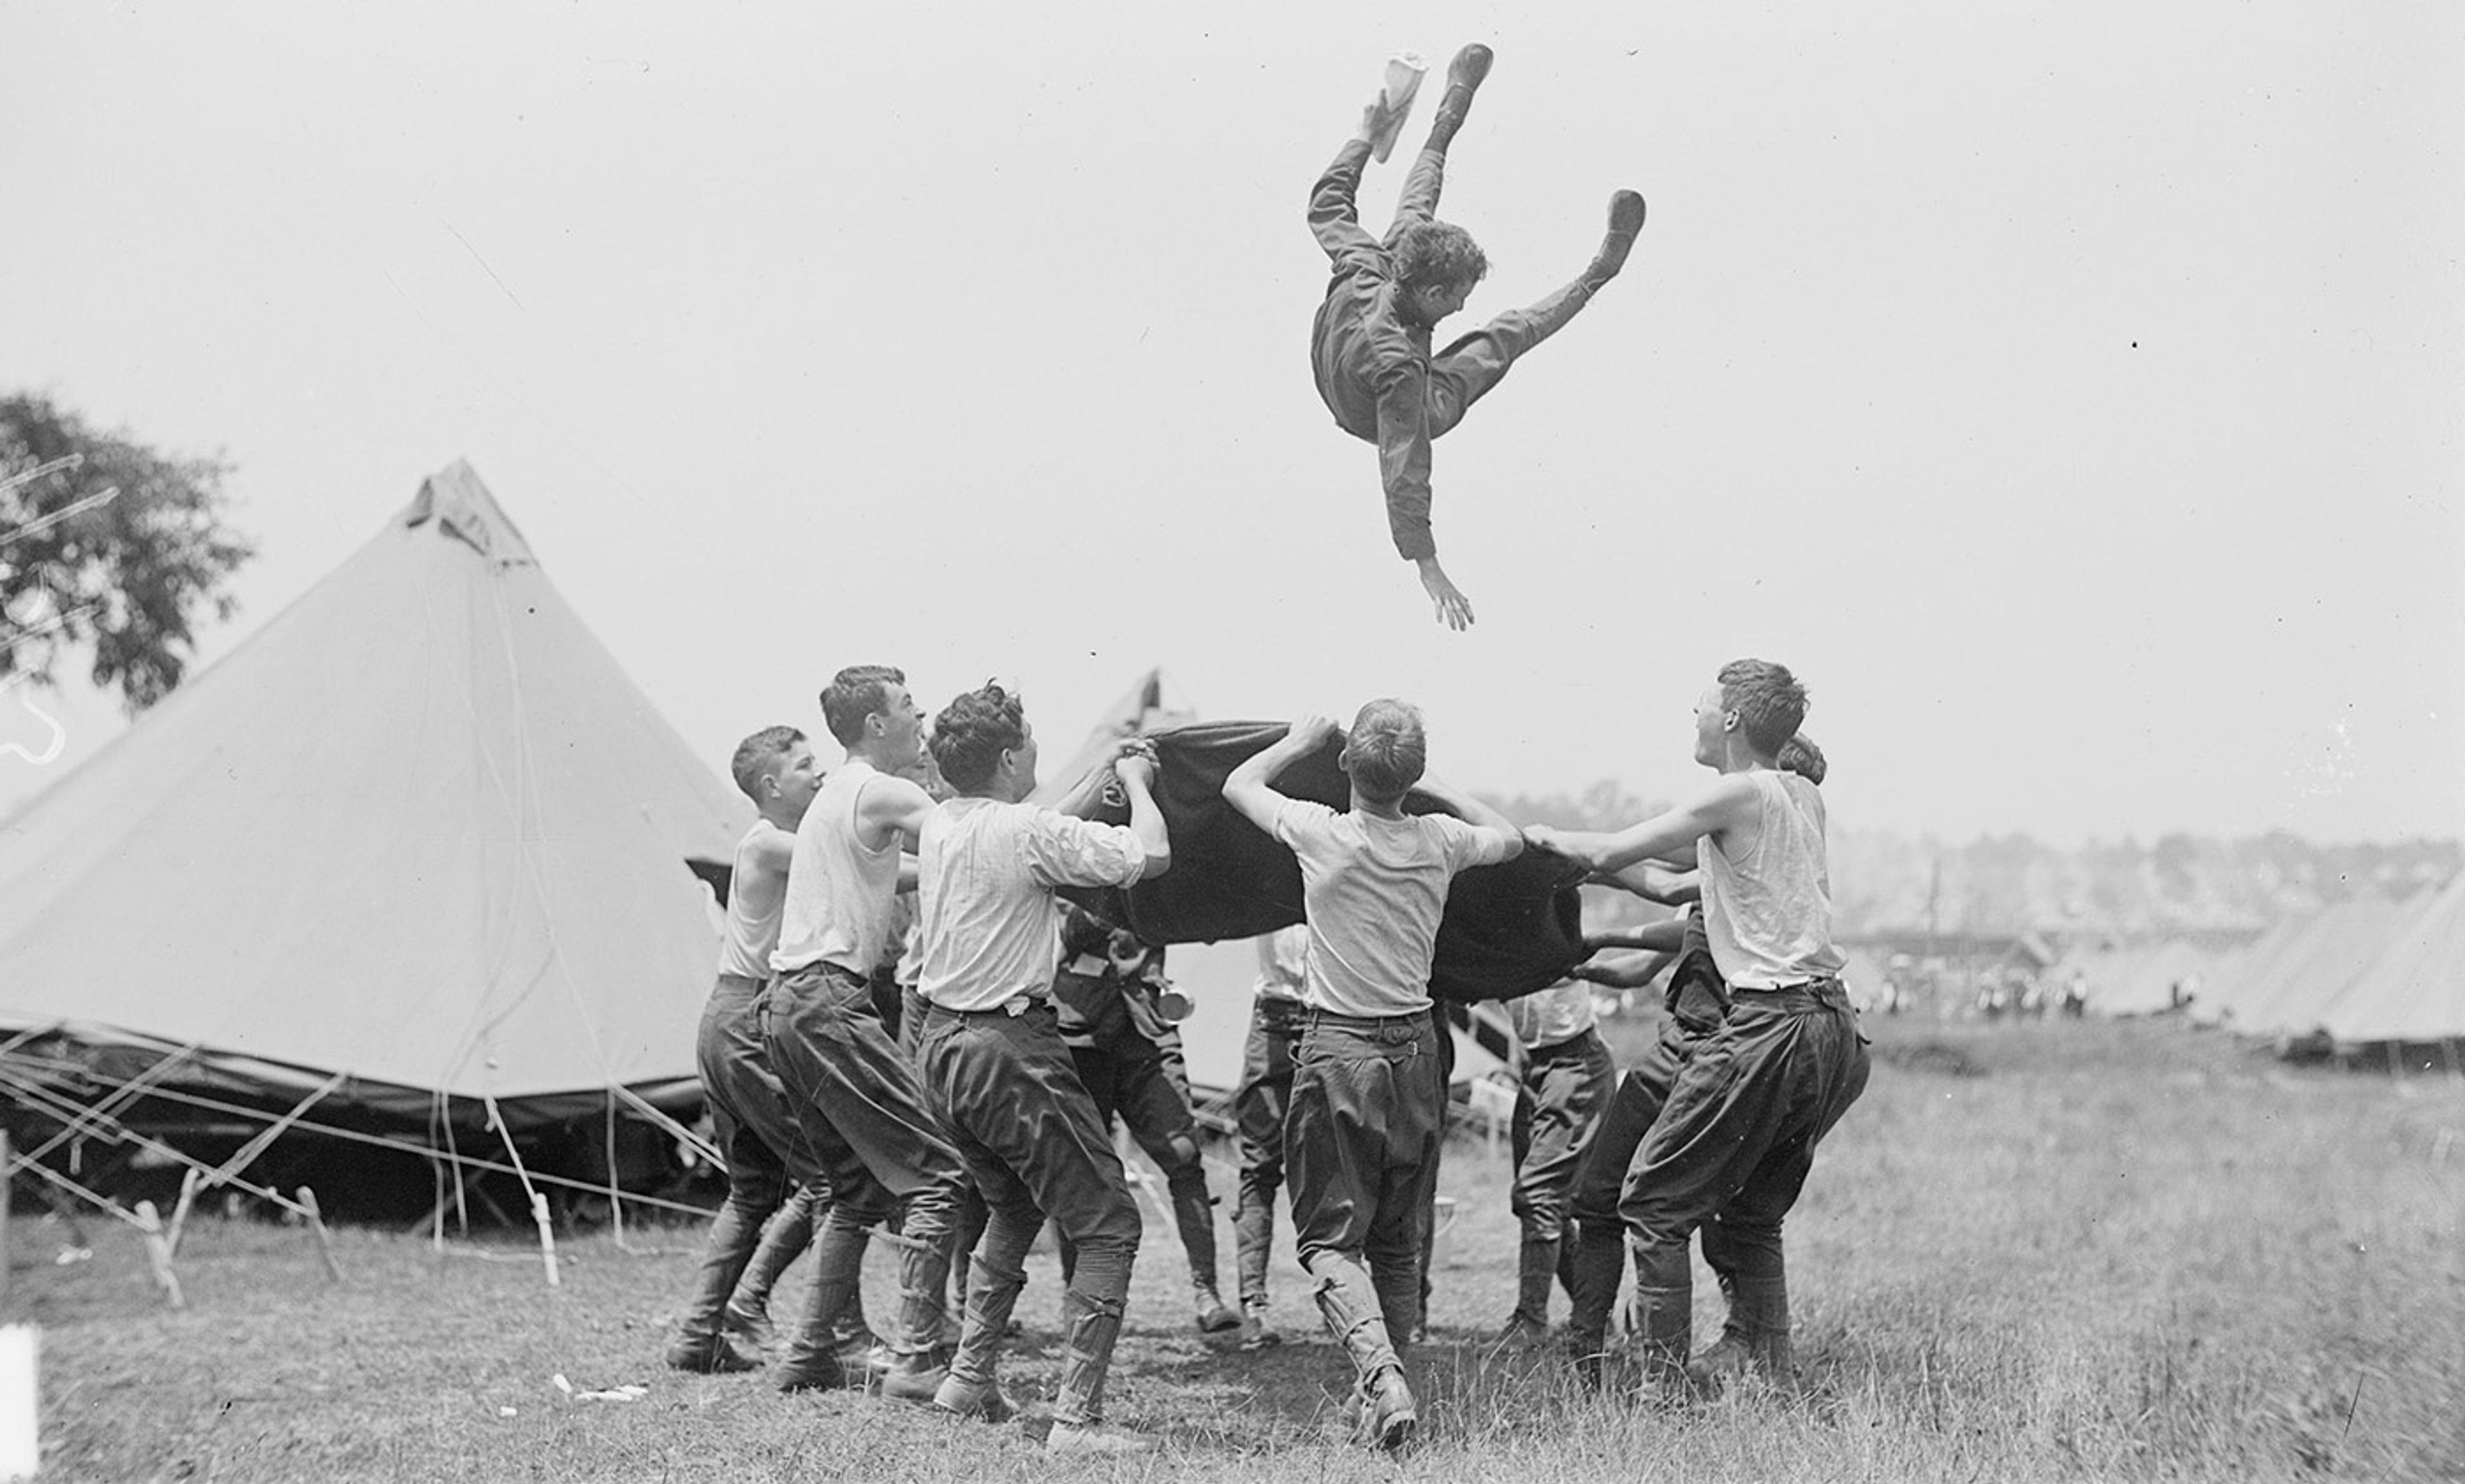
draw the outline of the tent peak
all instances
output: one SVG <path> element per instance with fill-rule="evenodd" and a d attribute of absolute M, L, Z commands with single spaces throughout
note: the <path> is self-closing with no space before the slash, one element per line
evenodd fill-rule
<path fill-rule="evenodd" d="M 405 528 L 415 528 L 433 519 L 438 533 L 459 540 L 493 562 L 502 565 L 537 565 L 523 538 L 466 460 L 460 458 L 426 479 L 401 518 Z"/>

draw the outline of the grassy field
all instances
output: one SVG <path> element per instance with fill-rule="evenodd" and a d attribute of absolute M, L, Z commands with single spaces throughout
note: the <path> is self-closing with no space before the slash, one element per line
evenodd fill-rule
<path fill-rule="evenodd" d="M 661 1370 L 658 1352 L 701 1232 L 692 1224 L 565 1240 L 563 1287 L 545 1287 L 535 1251 L 514 1236 L 437 1254 L 424 1240 L 345 1229 L 336 1236 L 346 1281 L 329 1283 L 305 1232 L 253 1222 L 197 1221 L 180 1259 L 189 1308 L 163 1307 L 135 1236 L 96 1223 L 93 1259 L 57 1266 L 63 1226 L 19 1219 L 6 1318 L 42 1326 L 46 1480 L 1237 1478 L 1270 1484 L 1401 1476 L 1587 1481 L 2456 1478 L 2465 1471 L 2465 1084 L 2284 1070 L 2218 1037 L 2164 1026 L 2091 1023 L 1973 1029 L 1879 1023 L 1872 1089 L 1832 1138 L 1788 1229 L 1804 1397 L 1743 1396 L 1667 1415 L 1575 1391 L 1553 1362 L 1498 1359 L 1478 1343 L 1510 1308 L 1515 1247 L 1503 1159 L 1474 1135 L 1451 1145 L 1443 1185 L 1462 1214 L 1440 1247 L 1432 1342 L 1413 1362 L 1429 1406 L 1424 1442 L 1395 1462 L 1327 1445 L 1321 1432 L 1344 1378 L 1285 1252 L 1275 1269 L 1277 1319 L 1292 1342 L 1256 1356 L 1210 1352 L 1188 1326 L 1182 1261 L 1166 1225 L 1152 1216 L 1112 1391 L 1112 1414 L 1171 1439 L 1162 1456 L 1107 1464 L 1050 1464 L 1028 1443 L 1047 1426 L 1039 1406 L 1024 1428 L 959 1424 L 845 1396 L 781 1398 L 758 1377 L 689 1378 Z M 1058 1274 L 1039 1258 L 1020 1312 L 1030 1327 L 1008 1370 L 1014 1388 L 1041 1400 L 1057 1368 Z M 646 1384 L 636 1401 L 572 1401 L 552 1383 L 561 1374 L 579 1390 Z M 875 1252 L 871 1312 L 889 1313 L 889 1254 Z M 773 1307 L 790 1314 L 803 1287 L 800 1266 Z M 1707 1328 L 1718 1302 L 1699 1273 Z"/>

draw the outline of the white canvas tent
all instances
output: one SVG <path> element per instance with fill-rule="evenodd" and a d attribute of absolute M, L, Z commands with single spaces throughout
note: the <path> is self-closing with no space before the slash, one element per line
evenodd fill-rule
<path fill-rule="evenodd" d="M 217 1110 L 300 1111 L 368 1127 L 492 1126 L 510 1153 L 514 1131 L 621 1108 L 678 1134 L 673 1116 L 698 1101 L 694 1030 L 717 960 L 714 899 L 688 862 L 726 863 L 751 810 L 672 730 L 566 605 L 471 468 L 456 461 L 353 557 L 106 748 L 0 826 L 0 1069 L 43 1048 L 43 1063 L 15 1065 L 11 1091 L 33 1096 L 27 1077 L 60 1067 L 63 1046 L 149 1096 L 211 1092 Z"/>
<path fill-rule="evenodd" d="M 2202 990 L 2189 1008 L 2189 1018 L 2202 1025 L 2225 1025 L 2234 1022 L 2237 1005 L 2247 1000 L 2276 959 L 2304 931 L 2310 918 L 2297 917 L 2277 919 L 2254 940 L 2215 957 L 2204 973 Z"/>
<path fill-rule="evenodd" d="M 2196 997 L 2204 991 L 2208 956 L 2194 945 L 2183 940 L 2168 940 L 2143 948 L 2094 988 L 2089 1007 L 2101 1014 L 2120 1017 L 2158 1014 L 2175 1008 L 2177 991 Z"/>
<path fill-rule="evenodd" d="M 2465 876 L 2461 876 L 2427 902 L 2323 1017 L 2325 1028 L 2340 1045 L 2423 1043 L 2465 1038 Z"/>
<path fill-rule="evenodd" d="M 2265 963 L 2254 963 L 2247 978 L 2232 998 L 2230 1026 L 2240 1032 L 2261 1035 L 2307 1035 L 2321 1030 L 2327 1012 L 2428 904 L 2420 897 L 2401 904 L 2378 897 L 2361 897 L 2329 907 L 2313 918 Z"/>

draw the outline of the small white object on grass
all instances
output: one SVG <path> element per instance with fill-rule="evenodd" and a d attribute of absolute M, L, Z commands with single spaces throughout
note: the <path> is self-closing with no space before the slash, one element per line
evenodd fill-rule
<path fill-rule="evenodd" d="M 571 1401 L 633 1401 L 648 1394 L 650 1388 L 645 1384 L 628 1384 L 610 1388 L 590 1390 L 577 1390 L 565 1375 L 557 1372 L 551 1379 L 554 1385 Z"/>
<path fill-rule="evenodd" d="M 637 1384 L 628 1384 L 614 1387 L 575 1393 L 576 1401 L 609 1401 L 629 1402 L 649 1394 L 649 1386 Z"/>
<path fill-rule="evenodd" d="M 33 1479 L 39 1465 L 37 1375 L 39 1332 L 30 1325 L 0 1326 L 0 1480 Z"/>

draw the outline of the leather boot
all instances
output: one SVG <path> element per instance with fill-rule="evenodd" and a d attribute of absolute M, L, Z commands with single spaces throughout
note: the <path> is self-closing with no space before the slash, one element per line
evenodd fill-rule
<path fill-rule="evenodd" d="M 1444 151 L 1465 121 L 1477 89 L 1485 78 L 1495 58 L 1491 48 L 1475 42 L 1460 49 L 1449 65 L 1447 89 L 1432 119 L 1432 130 L 1426 147 Z"/>
<path fill-rule="evenodd" d="M 1401 1357 L 1402 1349 L 1426 1341 L 1426 1306 L 1429 1291 L 1427 1251 L 1424 1247 L 1421 1263 L 1409 1267 L 1374 1264 L 1369 1267 L 1370 1279 L 1389 1339 Z"/>
<path fill-rule="evenodd" d="M 973 1388 L 993 1386 L 1001 1348 L 1010 1324 L 1010 1316 L 1027 1278 L 1022 1267 L 1006 1267 L 997 1256 L 979 1253 L 971 1265 L 969 1289 L 960 1340 L 949 1365 L 948 1378 L 963 1389 L 950 1393 L 954 1399 L 981 1395 Z"/>
<path fill-rule="evenodd" d="M 1355 1368 L 1353 1441 L 1365 1446 L 1391 1449 L 1408 1442 L 1418 1422 L 1416 1403 L 1404 1377 L 1383 1307 L 1377 1304 L 1375 1290 L 1362 1265 L 1336 1254 L 1321 1253 L 1308 1267 L 1318 1283 L 1313 1296 L 1330 1332 L 1344 1348 Z"/>
<path fill-rule="evenodd" d="M 1238 1348 L 1244 1351 L 1253 1352 L 1280 1344 L 1283 1339 L 1268 1320 L 1268 1304 L 1261 1301 L 1245 1301 L 1240 1321 L 1241 1327 Z"/>
<path fill-rule="evenodd" d="M 1202 1334 L 1211 1336 L 1224 1335 L 1243 1329 L 1242 1318 L 1226 1304 L 1212 1285 L 1198 1285 L 1194 1295 L 1195 1323 Z"/>
<path fill-rule="evenodd" d="M 1756 1374 L 1774 1386 L 1787 1390 L 1794 1384 L 1793 1353 L 1785 1277 L 1740 1278 L 1728 1285 L 1729 1311 L 1721 1337 L 1690 1362 L 1687 1368 L 1691 1381 L 1706 1388 L 1722 1388 L 1747 1374 Z"/>
<path fill-rule="evenodd" d="M 1359 1406 L 1351 1440 L 1358 1446 L 1388 1451 L 1398 1451 L 1410 1443 L 1417 1428 L 1417 1405 L 1400 1367 L 1389 1366 L 1359 1382 Z"/>
<path fill-rule="evenodd" d="M 1057 1453 L 1128 1454 L 1152 1452 L 1162 1448 L 1162 1438 L 1102 1421 L 1102 1390 L 1121 1325 L 1128 1285 L 1131 1251 L 1081 1251 L 1080 1281 L 1065 1295 L 1063 1310 L 1065 1347 L 1062 1367 L 1054 1401 L 1055 1423 L 1045 1441 L 1046 1451 Z"/>
<path fill-rule="evenodd" d="M 1219 1267 L 1212 1202 L 1205 1185 L 1204 1170 L 1192 1146 L 1190 1162 L 1167 1173 L 1167 1186 L 1177 1227 L 1192 1278 L 1195 1302 L 1195 1321 L 1202 1334 L 1218 1335 L 1240 1329 L 1240 1317 L 1221 1300 L 1217 1281 Z"/>
<path fill-rule="evenodd" d="M 1117 1283 L 1110 1273 L 1086 1274 L 1099 1280 L 1070 1290 L 1065 1296 L 1063 1318 L 1066 1338 L 1062 1367 L 1054 1401 L 1055 1425 L 1045 1443 L 1050 1451 L 1121 1453 L 1152 1451 L 1161 1446 L 1161 1439 L 1131 1429 L 1108 1426 L 1102 1420 L 1102 1391 L 1121 1320 L 1127 1275 L 1127 1253 L 1123 1253 Z M 1082 1251 L 1082 1261 L 1093 1256 Z"/>
<path fill-rule="evenodd" d="M 950 1259 L 946 1249 L 917 1244 L 903 1248 L 900 1257 L 900 1312 L 893 1346 L 898 1359 L 881 1384 L 884 1397 L 922 1405 L 934 1402 L 949 1368 L 950 1352 L 941 1344 Z"/>
<path fill-rule="evenodd" d="M 1545 1342 L 1548 1332 L 1546 1316 L 1550 1292 L 1556 1279 L 1562 1246 L 1559 1240 L 1526 1238 L 1520 1247 L 1518 1304 L 1499 1337 L 1499 1343 L 1519 1349 Z"/>
<path fill-rule="evenodd" d="M 936 1410 L 993 1424 L 1007 1423 L 1017 1414 L 1017 1405 L 993 1378 L 972 1383 L 952 1375 L 945 1375 L 930 1403 Z"/>
<path fill-rule="evenodd" d="M 769 1351 L 776 1338 L 766 1306 L 779 1277 L 811 1244 L 818 1216 L 816 1197 L 811 1189 L 799 1189 L 769 1222 L 725 1305 L 724 1328 L 755 1355 Z"/>
<path fill-rule="evenodd" d="M 871 1367 L 861 1360 L 850 1366 L 838 1341 L 838 1326 L 859 1285 L 863 1256 L 870 1230 L 827 1221 L 813 1245 L 814 1262 L 807 1307 L 773 1379 L 781 1391 L 867 1386 L 871 1380 Z"/>
<path fill-rule="evenodd" d="M 1622 1229 L 1613 1221 L 1584 1220 L 1577 1223 L 1568 1246 L 1572 1249 L 1571 1310 L 1567 1337 L 1570 1357 L 1579 1376 L 1587 1385 L 1597 1387 L 1601 1383 L 1608 1351 L 1608 1333 L 1626 1262 L 1626 1246 Z"/>
<path fill-rule="evenodd" d="M 1613 192 L 1609 206 L 1607 233 L 1601 246 L 1580 280 L 1587 292 L 1595 292 L 1621 271 L 1645 222 L 1646 203 L 1639 193 L 1626 188 Z"/>
<path fill-rule="evenodd" d="M 730 1342 L 723 1324 L 725 1307 L 759 1242 L 759 1229 L 738 1206 L 722 1205 L 710 1229 L 692 1295 L 664 1357 L 670 1368 L 700 1373 L 734 1372 L 761 1368 L 760 1352 Z"/>
<path fill-rule="evenodd" d="M 1691 1339 L 1692 1286 L 1682 1287 L 1638 1286 L 1634 1297 L 1632 1327 L 1643 1369 L 1641 1391 L 1643 1401 L 1669 1404 L 1682 1403 L 1690 1394 L 1686 1366 Z"/>

